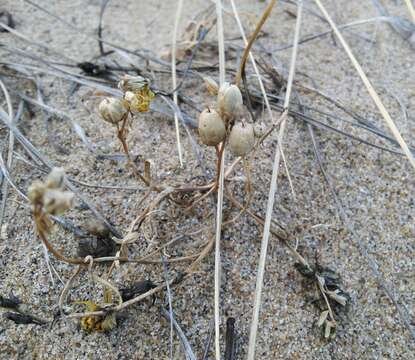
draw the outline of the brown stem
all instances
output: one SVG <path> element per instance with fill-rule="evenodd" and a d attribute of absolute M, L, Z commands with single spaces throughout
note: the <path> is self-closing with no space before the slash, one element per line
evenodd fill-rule
<path fill-rule="evenodd" d="M 264 11 L 261 17 L 244 50 L 241 61 L 239 69 L 235 79 L 235 84 L 239 87 L 243 74 L 245 71 L 246 62 L 251 48 L 257 37 L 262 27 L 269 16 L 272 10 L 272 9 L 276 2 L 276 0 L 271 0 L 270 2 Z"/>
<path fill-rule="evenodd" d="M 117 136 L 120 141 L 122 145 L 123 150 L 127 158 L 128 163 L 133 170 L 134 174 L 142 181 L 148 186 L 151 186 L 150 181 L 143 176 L 132 160 L 129 151 L 128 145 L 126 139 L 126 128 L 128 117 L 128 113 L 125 118 L 122 122 L 121 128 L 119 128 L 117 123 Z"/>
<path fill-rule="evenodd" d="M 58 251 L 54 248 L 47 238 L 47 232 L 45 223 L 49 220 L 45 218 L 46 214 L 43 213 L 41 209 L 35 209 L 34 214 L 33 214 L 37 231 L 41 240 L 46 247 L 48 251 L 52 253 L 56 258 L 64 262 L 71 264 L 86 265 L 83 259 L 69 258 L 63 255 Z"/>

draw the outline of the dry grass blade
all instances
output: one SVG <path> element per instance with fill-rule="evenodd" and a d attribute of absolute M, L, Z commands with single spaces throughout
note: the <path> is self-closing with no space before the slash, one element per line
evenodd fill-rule
<path fill-rule="evenodd" d="M 277 181 L 279 170 L 280 157 L 281 153 L 280 149 L 285 129 L 286 118 L 288 111 L 292 86 L 295 72 L 296 57 L 297 53 L 299 36 L 301 24 L 302 6 L 302 1 L 300 0 L 298 3 L 297 17 L 294 38 L 294 44 L 291 61 L 284 103 L 284 110 L 282 115 L 283 119 L 281 125 L 278 137 L 278 144 L 279 146 L 276 150 L 274 159 L 272 175 L 267 205 L 266 215 L 261 245 L 261 249 L 257 276 L 252 319 L 250 333 L 247 360 L 254 360 L 255 356 L 256 339 L 258 328 L 259 313 L 261 305 L 261 301 L 263 282 L 264 273 L 270 233 L 271 222 L 276 190 L 277 190 Z"/>
<path fill-rule="evenodd" d="M 172 44 L 172 59 L 171 63 L 172 75 L 172 85 L 174 90 L 173 93 L 173 100 L 177 107 L 178 104 L 177 82 L 176 63 L 176 50 L 177 40 L 178 26 L 182 11 L 183 4 L 183 0 L 178 0 L 176 15 L 174 24 Z M 175 112 L 174 117 L 176 132 L 176 136 L 177 146 L 180 164 L 181 167 L 183 167 L 183 161 L 181 145 L 179 127 L 178 117 Z"/>
<path fill-rule="evenodd" d="M 225 153 L 224 144 L 222 144 L 222 151 L 219 152 L 219 157 L 218 161 L 220 162 L 218 191 L 217 200 L 216 228 L 215 235 L 215 261 L 214 284 L 214 309 L 215 331 L 215 359 L 220 360 L 220 288 L 221 266 L 220 241 L 221 239 L 222 221 L 223 196 L 224 192 L 224 167 Z M 219 81 L 221 87 L 225 82 L 225 76 L 226 72 L 225 63 L 224 32 L 223 28 L 222 7 L 222 0 L 216 0 L 217 30 L 219 58 Z"/>
<path fill-rule="evenodd" d="M 8 116 L 11 123 L 15 122 L 13 111 L 13 105 L 8 91 L 2 80 L 0 78 L 0 86 L 4 94 L 6 100 L 8 111 Z M 2 200 L 0 212 L 0 230 L 2 227 L 5 213 L 7 197 L 8 197 L 8 181 L 4 181 L 2 188 Z M 7 158 L 7 168 L 10 173 L 13 157 L 14 139 L 14 135 L 11 130 L 9 133 L 9 144 Z"/>
<path fill-rule="evenodd" d="M 359 75 L 366 88 L 372 98 L 390 130 L 397 141 L 413 167 L 415 170 L 415 159 L 405 141 L 402 137 L 399 131 L 377 93 L 370 82 L 359 63 L 353 54 L 349 46 L 342 35 L 334 22 L 331 18 L 326 9 L 320 0 L 314 0 L 332 28 L 350 59 L 352 63 Z"/>
<path fill-rule="evenodd" d="M 174 321 L 172 303 L 172 296 L 171 291 L 168 280 L 168 270 L 166 260 L 164 255 L 162 255 L 161 258 L 163 267 L 164 277 L 165 277 L 167 294 L 169 310 L 168 315 L 169 313 L 170 329 L 170 341 L 169 345 L 170 359 L 173 359 L 173 327 L 174 327 L 173 323 Z"/>
<path fill-rule="evenodd" d="M 405 2 L 407 6 L 409 11 L 412 18 L 412 21 L 415 22 L 415 10 L 413 5 L 411 1 L 412 0 L 405 0 Z"/>

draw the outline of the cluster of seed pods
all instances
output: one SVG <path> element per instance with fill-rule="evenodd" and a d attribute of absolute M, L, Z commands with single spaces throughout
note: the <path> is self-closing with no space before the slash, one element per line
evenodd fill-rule
<path fill-rule="evenodd" d="M 245 156 L 253 149 L 255 142 L 254 130 L 253 125 L 242 120 L 243 101 L 241 92 L 237 86 L 225 82 L 219 89 L 217 93 L 217 110 L 210 108 L 205 109 L 200 115 L 198 128 L 201 141 L 206 145 L 211 146 L 216 146 L 228 139 L 229 148 L 234 155 L 239 156 Z"/>

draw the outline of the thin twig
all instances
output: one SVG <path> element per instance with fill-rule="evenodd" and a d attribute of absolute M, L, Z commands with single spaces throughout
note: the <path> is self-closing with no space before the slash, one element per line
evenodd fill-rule
<path fill-rule="evenodd" d="M 13 105 L 8 91 L 2 80 L 0 78 L 0 86 L 4 94 L 6 100 L 8 111 L 8 116 L 11 123 L 13 124 L 17 119 L 14 118 L 13 109 Z M 9 182 L 5 181 L 2 187 L 2 200 L 0 212 L 0 229 L 2 228 L 5 212 L 8 194 L 8 186 Z M 6 166 L 9 173 L 10 173 L 13 159 L 14 135 L 12 131 L 9 131 L 9 144 L 7 156 L 7 162 Z"/>

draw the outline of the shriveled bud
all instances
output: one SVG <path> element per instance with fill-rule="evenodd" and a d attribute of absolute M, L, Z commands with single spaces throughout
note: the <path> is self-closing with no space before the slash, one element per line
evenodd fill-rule
<path fill-rule="evenodd" d="M 208 76 L 204 76 L 203 79 L 206 87 L 208 91 L 211 95 L 216 96 L 218 95 L 219 88 L 218 85 L 215 80 Z"/>
<path fill-rule="evenodd" d="M 229 83 L 224 83 L 219 90 L 218 97 L 218 104 L 220 113 L 224 116 L 234 116 L 241 107 L 242 107 L 243 103 L 242 95 L 239 89 L 236 85 L 229 85 Z"/>
<path fill-rule="evenodd" d="M 55 215 L 60 214 L 72 207 L 73 203 L 74 194 L 71 192 L 54 189 L 47 189 L 44 194 L 43 201 L 44 207 L 46 212 L 50 214 Z"/>
<path fill-rule="evenodd" d="M 122 120 L 123 120 L 127 113 L 127 109 L 125 108 L 123 100 L 111 97 L 108 97 L 101 101 L 99 105 L 99 112 L 103 119 L 108 122 L 112 124 L 116 124 Z"/>
<path fill-rule="evenodd" d="M 199 124 L 198 128 L 200 137 L 202 142 L 206 145 L 210 146 L 214 146 L 220 143 L 225 139 L 226 131 L 224 122 L 220 116 L 215 110 L 211 109 L 206 109 L 199 115 Z"/>
<path fill-rule="evenodd" d="M 252 150 L 254 146 L 255 142 L 254 128 L 251 124 L 247 123 L 238 123 L 233 126 L 229 138 L 229 145 L 231 150 L 234 155 L 239 156 L 244 156 Z"/>
<path fill-rule="evenodd" d="M 46 186 L 51 189 L 57 189 L 62 187 L 63 182 L 65 173 L 63 168 L 59 167 L 54 167 L 51 171 L 47 177 L 46 182 Z"/>
<path fill-rule="evenodd" d="M 136 92 L 140 91 L 144 88 L 149 86 L 149 80 L 141 76 L 133 76 L 126 74 L 121 79 L 118 84 L 118 87 L 125 92 L 129 91 Z"/>

